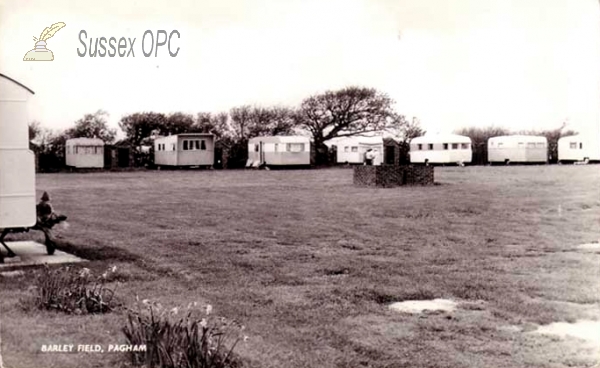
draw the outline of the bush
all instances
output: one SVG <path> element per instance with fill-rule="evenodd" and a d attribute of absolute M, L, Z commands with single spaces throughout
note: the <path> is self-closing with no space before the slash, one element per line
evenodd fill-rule
<path fill-rule="evenodd" d="M 109 288 L 106 284 L 108 275 L 116 271 L 116 267 L 112 267 L 99 277 L 94 277 L 88 268 L 83 268 L 79 270 L 69 267 L 53 269 L 46 266 L 35 279 L 34 286 L 35 294 L 34 303 L 39 309 L 56 310 L 70 314 L 94 314 L 110 312 L 117 306 L 114 297 L 114 289 Z"/>
<path fill-rule="evenodd" d="M 138 302 L 136 311 L 129 311 L 127 324 L 122 330 L 131 345 L 146 345 L 146 352 L 130 352 L 132 364 L 138 366 L 142 365 L 148 368 L 230 368 L 243 366 L 238 358 L 233 354 L 233 350 L 241 339 L 241 331 L 245 328 L 235 322 L 209 315 L 212 307 L 207 305 L 206 314 L 203 318 L 197 317 L 194 308 L 197 303 L 188 305 L 184 311 L 182 317 L 177 317 L 181 309 L 177 307 L 170 310 L 163 309 L 161 305 L 143 300 L 144 308 Z"/>

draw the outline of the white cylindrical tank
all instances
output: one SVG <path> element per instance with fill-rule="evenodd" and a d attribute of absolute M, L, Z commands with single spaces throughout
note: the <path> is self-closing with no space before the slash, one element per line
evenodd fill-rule
<path fill-rule="evenodd" d="M 29 148 L 28 115 L 28 99 L 34 92 L 18 82 L 0 73 L 0 228 L 28 227 L 36 224 L 35 163 L 35 156 Z"/>

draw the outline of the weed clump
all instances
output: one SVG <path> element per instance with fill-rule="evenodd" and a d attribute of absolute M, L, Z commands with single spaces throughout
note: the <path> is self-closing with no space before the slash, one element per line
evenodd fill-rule
<path fill-rule="evenodd" d="M 88 268 L 76 269 L 68 267 L 52 269 L 46 265 L 34 279 L 34 296 L 31 300 L 38 309 L 59 311 L 69 314 L 98 314 L 112 312 L 118 305 L 114 299 L 115 289 L 107 285 L 107 277 L 116 271 L 116 266 L 110 268 L 100 276 L 94 276 Z"/>
<path fill-rule="evenodd" d="M 185 308 L 176 307 L 169 310 L 162 307 L 159 303 L 155 303 L 145 300 L 140 303 L 138 299 L 137 310 L 129 310 L 127 314 L 127 325 L 122 329 L 130 345 L 146 345 L 145 352 L 130 352 L 131 363 L 135 366 L 142 366 L 146 368 L 238 368 L 243 366 L 242 361 L 232 352 L 240 340 L 246 340 L 247 336 L 242 336 L 243 327 L 234 321 L 211 315 L 212 308 L 209 304 L 204 312 L 198 314 L 197 303 L 190 304 Z"/>

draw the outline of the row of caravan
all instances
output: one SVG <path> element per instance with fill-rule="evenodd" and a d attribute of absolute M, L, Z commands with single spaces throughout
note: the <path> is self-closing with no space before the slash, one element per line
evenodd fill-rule
<path fill-rule="evenodd" d="M 426 135 L 410 140 L 410 162 L 414 164 L 465 164 L 471 162 L 473 154 L 472 140 L 468 137 L 457 135 Z M 547 138 L 543 136 L 515 135 L 509 136 L 499 136 L 488 139 L 487 146 L 487 160 L 489 164 L 500 163 L 548 163 L 549 149 Z M 374 165 L 380 165 L 385 162 L 392 161 L 387 159 L 390 151 L 382 137 L 353 137 L 337 142 L 337 163 L 356 164 L 364 162 L 365 152 L 370 149 L 374 150 L 378 159 L 374 160 Z M 558 160 L 562 163 L 600 161 L 600 137 L 593 138 L 580 135 L 561 137 L 558 141 Z"/>
<path fill-rule="evenodd" d="M 154 161 L 157 166 L 212 166 L 215 160 L 214 149 L 214 138 L 211 134 L 197 133 L 189 133 L 157 138 L 154 143 Z M 249 139 L 247 167 L 257 167 L 262 165 L 277 166 L 307 166 L 311 164 L 311 141 L 309 137 L 301 136 L 270 136 Z M 472 141 L 469 137 L 457 135 L 427 135 L 410 140 L 410 162 L 416 164 L 467 164 L 471 162 L 473 153 Z M 513 135 L 493 137 L 487 141 L 487 159 L 489 163 L 546 163 L 548 159 L 548 140 L 542 136 Z M 337 147 L 336 160 L 338 164 L 363 164 L 366 151 L 371 150 L 374 154 L 373 165 L 379 165 L 398 162 L 397 142 L 377 136 L 373 137 L 359 136 L 336 140 L 328 145 Z M 104 143 L 101 139 L 77 138 L 66 141 L 66 165 L 78 168 L 104 168 Z M 600 145 L 592 140 L 581 135 L 562 137 L 558 142 L 559 162 L 600 161 Z"/>
<path fill-rule="evenodd" d="M 450 164 L 457 163 L 461 164 L 470 163 L 472 158 L 472 150 L 470 138 L 458 135 L 428 135 L 415 138 L 410 141 L 410 162 L 416 164 Z M 360 164 L 364 162 L 365 153 L 369 150 L 373 151 L 376 158 L 372 161 L 374 165 L 381 165 L 385 163 L 394 163 L 399 161 L 398 153 L 394 148 L 399 145 L 396 141 L 378 136 L 370 137 L 356 136 L 338 140 L 331 143 L 337 147 L 337 163 L 342 164 Z"/>

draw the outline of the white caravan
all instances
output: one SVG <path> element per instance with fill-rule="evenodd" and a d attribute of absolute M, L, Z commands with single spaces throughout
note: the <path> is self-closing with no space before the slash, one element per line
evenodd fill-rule
<path fill-rule="evenodd" d="M 451 134 L 433 134 L 414 138 L 410 141 L 410 162 L 414 164 L 457 164 L 461 165 L 472 162 L 472 143 L 470 137 Z"/>
<path fill-rule="evenodd" d="M 543 136 L 517 135 L 511 135 L 509 136 L 500 136 L 489 138 L 487 143 L 488 155 L 488 162 L 491 163 L 548 163 L 548 143 L 547 138 Z"/>

